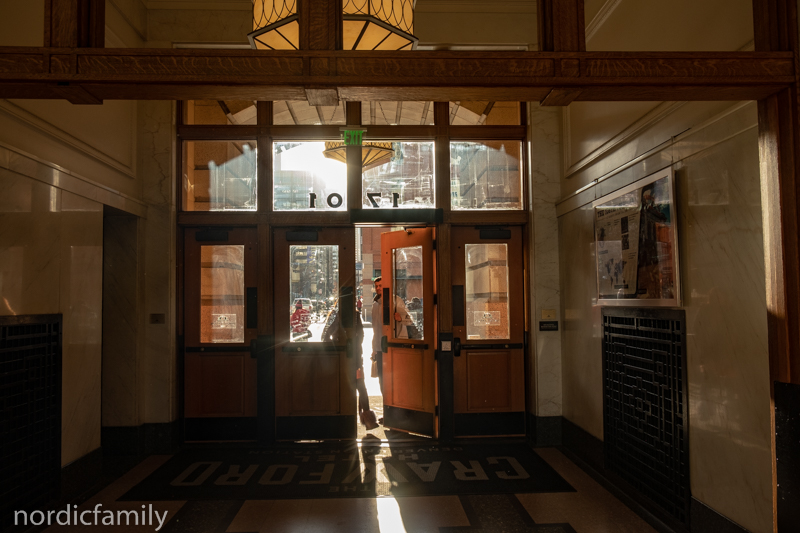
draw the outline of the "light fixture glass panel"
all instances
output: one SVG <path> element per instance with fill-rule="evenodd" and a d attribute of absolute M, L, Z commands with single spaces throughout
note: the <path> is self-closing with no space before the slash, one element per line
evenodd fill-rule
<path fill-rule="evenodd" d="M 395 27 L 409 34 L 413 34 L 414 8 L 415 0 L 344 0 L 343 7 L 343 12 L 345 16 L 350 15 L 370 15 Z"/>
<path fill-rule="evenodd" d="M 451 208 L 455 210 L 478 209 L 506 209 L 519 210 L 523 209 L 521 161 L 522 142 L 514 140 L 495 140 L 471 142 L 450 142 L 451 193 Z"/>
<path fill-rule="evenodd" d="M 257 49 L 290 50 L 295 50 L 299 48 L 299 24 L 297 18 L 297 0 L 253 0 L 253 32 L 247 36 L 251 39 L 251 46 Z"/>
<path fill-rule="evenodd" d="M 276 50 L 297 50 L 299 46 L 299 23 L 294 20 L 254 37 L 255 44 L 257 49 Z"/>
<path fill-rule="evenodd" d="M 293 210 L 314 211 L 345 211 L 347 204 L 347 168 L 345 163 L 324 157 L 325 143 L 321 142 L 273 142 L 273 208 L 277 211 Z"/>
<path fill-rule="evenodd" d="M 257 150 L 255 141 L 243 140 L 239 141 L 186 141 L 183 145 L 183 211 L 255 211 L 257 207 L 256 197 L 257 187 Z"/>
<path fill-rule="evenodd" d="M 386 163 L 362 172 L 362 204 L 364 208 L 394 208 L 395 204 L 399 208 L 435 208 L 434 165 L 434 142 L 391 142 L 395 155 Z"/>

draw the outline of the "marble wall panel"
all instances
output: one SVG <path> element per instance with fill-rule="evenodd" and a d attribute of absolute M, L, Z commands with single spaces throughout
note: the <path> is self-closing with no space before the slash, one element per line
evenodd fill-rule
<path fill-rule="evenodd" d="M 144 349 L 140 372 L 142 383 L 140 394 L 144 401 L 140 408 L 140 421 L 144 423 L 170 422 L 178 417 L 175 335 L 175 246 L 176 224 L 174 162 L 174 118 L 172 102 L 139 102 L 139 167 L 142 177 L 143 197 L 149 204 L 146 219 L 143 224 L 144 282 L 144 315 L 164 314 L 166 318 L 165 324 L 147 324 L 143 327 Z"/>
<path fill-rule="evenodd" d="M 60 313 L 60 276 L 61 250 L 59 243 L 61 216 L 59 212 L 61 196 L 60 190 L 0 168 L 0 189 L 8 192 L 0 205 L 0 255 L 3 259 L 0 264 L 0 314 L 11 315 Z"/>
<path fill-rule="evenodd" d="M 146 275 L 145 298 L 145 316 L 156 313 L 166 315 L 166 324 L 146 324 L 145 329 L 146 338 L 144 364 L 144 395 L 146 402 L 143 422 L 152 423 L 169 422 L 177 418 L 177 389 L 175 335 L 175 229 L 176 225 L 174 209 L 161 209 L 150 206 L 146 222 L 145 267 Z"/>
<path fill-rule="evenodd" d="M 593 235 L 593 209 L 588 205 L 562 216 L 559 220 L 559 237 L 561 262 L 563 329 L 562 336 L 563 416 L 598 438 L 603 439 L 603 426 L 602 335 L 600 307 L 595 305 L 597 292 Z"/>
<path fill-rule="evenodd" d="M 102 426 L 129 426 L 138 425 L 138 393 L 139 376 L 137 362 L 140 314 L 138 274 L 139 264 L 137 218 L 130 216 L 108 216 L 104 218 L 103 291 L 103 319 Z"/>
<path fill-rule="evenodd" d="M 562 110 L 558 107 L 550 108 L 542 107 L 532 103 L 530 107 L 529 133 L 531 157 L 531 197 L 529 203 L 532 209 L 532 226 L 530 231 L 532 276 L 531 280 L 534 351 L 533 375 L 530 380 L 534 385 L 535 404 L 531 406 L 538 416 L 558 416 L 562 414 L 562 344 L 561 331 L 539 332 L 537 325 L 545 309 L 554 310 L 556 318 L 561 316 L 559 261 L 558 221 L 555 205 L 560 195 L 560 184 L 563 171 L 560 159 Z"/>
<path fill-rule="evenodd" d="M 61 212 L 59 243 L 61 251 L 60 286 L 60 310 L 63 315 L 64 325 L 62 360 L 62 466 L 75 460 L 100 447 L 102 327 L 102 205 L 66 192 L 62 192 L 62 206 L 68 209 Z"/>
<path fill-rule="evenodd" d="M 687 321 L 691 483 L 693 496 L 753 532 L 772 532 L 772 500 L 770 398 L 765 277 L 761 211 L 757 129 L 753 127 L 744 133 L 686 159 L 677 166 L 678 208 L 684 300 Z"/>
<path fill-rule="evenodd" d="M 138 137 L 139 153 L 138 166 L 142 182 L 142 199 L 149 204 L 164 207 L 174 205 L 175 190 L 174 169 L 174 142 L 175 138 L 173 112 L 173 103 L 169 101 L 149 101 L 138 103 Z"/>

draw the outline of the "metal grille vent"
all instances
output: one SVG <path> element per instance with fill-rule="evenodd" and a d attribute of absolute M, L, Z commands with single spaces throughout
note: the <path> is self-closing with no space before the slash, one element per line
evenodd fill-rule
<path fill-rule="evenodd" d="M 0 317 L 0 419 L 0 480 L 0 531 L 12 526 L 14 510 L 40 510 L 59 495 L 61 450 L 61 315 Z"/>
<path fill-rule="evenodd" d="M 690 498 L 687 400 L 686 393 L 685 312 L 678 310 L 603 308 L 604 427 L 606 467 L 620 476 L 642 494 L 683 524 L 688 524 Z"/>

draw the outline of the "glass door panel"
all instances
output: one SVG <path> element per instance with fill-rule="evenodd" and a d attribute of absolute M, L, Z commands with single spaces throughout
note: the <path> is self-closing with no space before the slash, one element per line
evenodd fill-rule
<path fill-rule="evenodd" d="M 509 325 L 508 280 L 508 244 L 466 244 L 464 252 L 465 260 L 465 284 L 467 320 L 467 340 L 508 339 L 510 334 Z"/>
<path fill-rule="evenodd" d="M 331 327 L 336 314 L 331 317 L 331 325 L 326 324 L 326 320 L 338 302 L 339 286 L 339 247 L 334 245 L 290 245 L 289 252 L 291 275 L 288 287 L 291 304 L 289 310 L 291 314 L 290 323 L 291 342 L 331 341 Z"/>
<path fill-rule="evenodd" d="M 201 343 L 244 343 L 244 316 L 245 312 L 244 299 L 244 245 L 204 245 L 200 247 L 201 257 L 201 266 L 200 339 Z"/>
<path fill-rule="evenodd" d="M 413 246 L 393 250 L 393 266 L 391 287 L 393 292 L 392 309 L 394 316 L 394 328 L 393 337 L 399 339 L 409 339 L 424 340 L 424 309 L 422 303 L 424 297 L 423 284 L 423 251 L 422 246 Z"/>

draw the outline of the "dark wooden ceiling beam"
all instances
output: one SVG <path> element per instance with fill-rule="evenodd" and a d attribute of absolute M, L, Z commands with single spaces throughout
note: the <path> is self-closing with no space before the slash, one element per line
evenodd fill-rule
<path fill-rule="evenodd" d="M 562 96 L 580 88 L 575 100 L 728 100 L 764 98 L 795 80 L 795 61 L 792 52 L 690 52 L 686 53 L 554 52 L 378 52 L 320 51 L 274 52 L 239 50 L 117 49 L 0 47 L 0 98 L 60 98 L 58 82 L 79 86 L 97 99 L 228 99 L 281 100 L 306 99 L 306 88 L 337 90 L 342 100 L 459 100 L 463 99 L 541 101 L 556 87 Z"/>
<path fill-rule="evenodd" d="M 586 51 L 585 35 L 584 0 L 538 0 L 539 51 L 556 52 L 582 52 Z M 556 86 L 540 99 L 541 106 L 567 106 L 584 92 L 582 87 L 574 87 Z M 566 60 L 555 66 L 563 77 L 580 74 L 581 66 L 580 62 Z"/>

